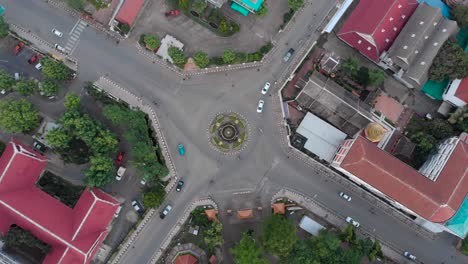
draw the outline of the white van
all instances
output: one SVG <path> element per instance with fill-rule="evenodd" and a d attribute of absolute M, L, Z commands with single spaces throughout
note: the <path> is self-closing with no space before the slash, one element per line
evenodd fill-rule
<path fill-rule="evenodd" d="M 120 167 L 119 168 L 117 172 L 117 175 L 115 179 L 118 181 L 120 181 L 124 175 L 124 174 L 126 170 L 126 168 L 122 166 Z"/>
<path fill-rule="evenodd" d="M 55 44 L 55 48 L 60 51 L 60 52 L 65 53 L 65 48 L 64 48 L 61 46 L 57 44 Z"/>

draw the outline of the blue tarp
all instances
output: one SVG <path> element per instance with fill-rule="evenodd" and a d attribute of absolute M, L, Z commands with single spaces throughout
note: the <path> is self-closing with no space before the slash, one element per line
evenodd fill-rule
<path fill-rule="evenodd" d="M 457 212 L 455 216 L 446 223 L 446 227 L 458 235 L 463 238 L 467 235 L 468 231 L 468 197 L 466 197 Z"/>
<path fill-rule="evenodd" d="M 240 13 L 245 16 L 247 16 L 249 14 L 249 10 L 240 5 L 235 2 L 232 2 L 231 8 L 236 11 Z"/>
<path fill-rule="evenodd" d="M 430 6 L 441 9 L 442 15 L 445 17 L 450 19 L 450 9 L 445 3 L 440 0 L 418 0 L 418 2 L 422 3 L 426 3 Z"/>

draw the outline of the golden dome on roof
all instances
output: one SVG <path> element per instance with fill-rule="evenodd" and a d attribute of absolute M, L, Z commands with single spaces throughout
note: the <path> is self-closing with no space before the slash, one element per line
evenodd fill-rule
<path fill-rule="evenodd" d="M 387 132 L 387 130 L 377 123 L 371 123 L 365 128 L 365 132 L 366 138 L 372 142 L 379 142 L 384 136 Z"/>

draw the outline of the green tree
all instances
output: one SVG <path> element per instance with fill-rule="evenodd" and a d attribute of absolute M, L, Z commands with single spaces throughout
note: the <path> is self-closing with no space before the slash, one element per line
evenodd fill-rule
<path fill-rule="evenodd" d="M 131 28 L 130 25 L 129 25 L 125 23 L 120 23 L 117 28 L 121 33 L 121 35 L 125 35 L 129 33 Z"/>
<path fill-rule="evenodd" d="M 52 59 L 48 58 L 44 58 L 40 61 L 43 65 L 42 73 L 43 73 L 45 77 L 57 80 L 66 80 L 70 79 L 72 72 L 72 71 L 61 62 L 57 62 Z"/>
<path fill-rule="evenodd" d="M 449 116 L 448 122 L 454 126 L 459 132 L 467 132 L 468 134 L 468 104 L 463 107 L 459 108 L 453 113 Z"/>
<path fill-rule="evenodd" d="M 191 214 L 192 222 L 197 225 L 208 228 L 210 224 L 210 222 L 205 213 L 205 209 L 202 207 L 198 207 L 192 211 Z"/>
<path fill-rule="evenodd" d="M 453 8 L 451 10 L 451 15 L 453 20 L 455 20 L 460 28 L 468 28 L 468 6 L 462 4 L 458 4 Z"/>
<path fill-rule="evenodd" d="M 244 233 L 242 238 L 238 244 L 233 248 L 230 251 L 234 258 L 236 264 L 264 264 L 268 263 L 266 259 L 261 256 L 261 250 L 256 240 L 250 236 Z"/>
<path fill-rule="evenodd" d="M 5 20 L 3 16 L 0 16 L 0 38 L 6 38 L 4 37 L 8 36 L 9 32 L 9 25 Z"/>
<path fill-rule="evenodd" d="M 12 75 L 7 72 L 3 70 L 0 70 L 0 90 L 11 91 L 14 89 L 15 81 Z"/>
<path fill-rule="evenodd" d="M 87 140 L 85 141 L 86 143 L 90 148 L 93 153 L 105 154 L 117 151 L 118 147 L 118 140 L 115 135 L 110 131 L 107 129 L 100 127 L 96 124 L 97 131 L 96 135 L 98 136 L 92 141 Z"/>
<path fill-rule="evenodd" d="M 383 70 L 379 69 L 373 69 L 375 70 L 370 70 L 368 74 L 369 74 L 369 85 L 374 86 L 379 86 L 383 83 L 386 78 L 385 72 Z"/>
<path fill-rule="evenodd" d="M 163 187 L 159 184 L 155 184 L 154 186 L 143 194 L 143 203 L 146 208 L 155 208 L 161 205 L 164 200 L 166 193 Z"/>
<path fill-rule="evenodd" d="M 69 6 L 75 9 L 82 11 L 84 10 L 84 0 L 67 0 Z"/>
<path fill-rule="evenodd" d="M 74 93 L 68 93 L 65 97 L 64 105 L 67 110 L 69 111 L 73 111 L 78 110 L 78 109 L 80 105 L 80 96 Z"/>
<path fill-rule="evenodd" d="M 304 0 L 288 0 L 288 4 L 289 8 L 295 11 L 299 10 L 303 5 L 304 4 Z"/>
<path fill-rule="evenodd" d="M 341 235 L 341 240 L 346 242 L 350 242 L 355 234 L 355 227 L 353 225 L 349 224 Z"/>
<path fill-rule="evenodd" d="M 296 229 L 295 227 L 288 219 L 281 215 L 273 214 L 263 223 L 262 230 L 262 241 L 263 245 L 268 252 L 276 255 L 280 257 L 285 257 L 290 253 L 294 246 L 297 240 Z"/>
<path fill-rule="evenodd" d="M 116 104 L 108 104 L 110 105 L 105 105 L 103 108 L 103 112 L 104 116 L 108 119 L 115 125 L 125 125 L 129 124 L 132 116 L 129 110 L 128 109 Z"/>
<path fill-rule="evenodd" d="M 53 96 L 57 95 L 58 91 L 59 91 L 60 87 L 55 81 L 48 79 L 46 79 L 46 80 L 42 82 L 42 86 L 41 91 L 47 96 Z"/>
<path fill-rule="evenodd" d="M 377 241 L 374 241 L 373 245 L 369 253 L 368 254 L 369 259 L 372 261 L 374 261 L 376 258 L 377 257 L 383 258 L 384 256 L 379 241 L 375 240 Z"/>
<path fill-rule="evenodd" d="M 22 96 L 29 96 L 33 94 L 37 89 L 37 83 L 33 80 L 22 80 L 15 84 L 15 90 L 19 92 Z"/>
<path fill-rule="evenodd" d="M 224 63 L 226 64 L 230 64 L 234 62 L 236 58 L 236 54 L 233 50 L 229 49 L 228 49 L 224 51 L 223 54 L 222 58 Z"/>
<path fill-rule="evenodd" d="M 437 118 L 429 122 L 428 123 L 427 132 L 431 135 L 436 139 L 438 140 L 442 140 L 452 136 L 455 134 L 453 129 L 450 123 L 449 123 L 445 120 L 438 118 Z"/>
<path fill-rule="evenodd" d="M 451 80 L 454 79 L 462 79 L 468 76 L 468 53 L 465 53 L 463 49 L 454 41 L 448 39 L 444 44 L 439 51 L 432 64 L 429 70 L 429 79 L 439 82 L 444 80 L 447 78 Z"/>
<path fill-rule="evenodd" d="M 207 7 L 207 1 L 203 0 L 194 0 L 192 3 L 191 9 L 200 15 L 202 14 Z"/>
<path fill-rule="evenodd" d="M 69 147 L 70 142 L 72 139 L 68 132 L 65 129 L 61 128 L 57 128 L 50 130 L 46 135 L 46 139 L 49 145 L 54 148 L 65 149 Z"/>
<path fill-rule="evenodd" d="M 185 56 L 185 55 L 181 49 L 177 48 L 178 47 L 171 46 L 168 50 L 168 54 L 172 60 L 175 65 L 181 68 L 183 68 L 185 65 L 187 61 L 187 59 Z"/>
<path fill-rule="evenodd" d="M 189 0 L 178 0 L 178 4 L 181 9 L 187 10 L 190 4 Z"/>
<path fill-rule="evenodd" d="M 268 11 L 268 6 L 266 2 L 267 1 L 264 1 L 258 11 L 255 13 L 257 17 L 263 18 L 267 15 Z"/>
<path fill-rule="evenodd" d="M 211 224 L 209 228 L 205 230 L 204 235 L 204 241 L 209 251 L 213 251 L 214 249 L 223 245 L 224 241 L 223 237 L 222 232 L 223 227 L 220 221 L 216 219 Z"/>
<path fill-rule="evenodd" d="M 145 35 L 144 38 L 144 42 L 147 47 L 152 50 L 154 50 L 159 47 L 161 43 L 159 39 L 156 35 Z"/>
<path fill-rule="evenodd" d="M 359 69 L 359 63 L 358 59 L 354 57 L 351 57 L 345 60 L 344 61 L 341 66 L 341 69 L 347 76 L 352 78 L 352 77 L 356 75 Z"/>
<path fill-rule="evenodd" d="M 208 56 L 205 52 L 199 51 L 195 53 L 193 57 L 194 60 L 196 65 L 201 68 L 206 68 L 209 64 L 210 61 Z"/>
<path fill-rule="evenodd" d="M 369 84 L 370 80 L 369 75 L 369 70 L 367 67 L 361 66 L 355 76 L 354 75 L 354 80 L 361 85 L 365 87 Z"/>
<path fill-rule="evenodd" d="M 223 33 L 226 33 L 230 31 L 230 26 L 228 22 L 224 19 L 223 18 L 220 22 L 219 27 L 219 31 Z"/>
<path fill-rule="evenodd" d="M 115 169 L 113 161 L 111 158 L 103 156 L 94 156 L 90 158 L 90 166 L 84 173 L 86 177 L 85 180 L 86 183 L 89 188 L 98 187 L 102 187 L 112 182 L 115 173 Z"/>
<path fill-rule="evenodd" d="M 13 133 L 26 132 L 30 131 L 35 128 L 39 125 L 40 117 L 38 112 L 31 103 L 23 99 L 18 100 L 9 99 L 0 101 L 0 125 L 5 131 Z"/>

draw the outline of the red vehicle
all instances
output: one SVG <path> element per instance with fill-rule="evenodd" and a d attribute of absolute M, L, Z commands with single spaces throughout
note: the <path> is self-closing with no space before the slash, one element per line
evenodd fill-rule
<path fill-rule="evenodd" d="M 29 64 L 33 64 L 37 62 L 39 62 L 39 61 L 42 57 L 42 55 L 40 54 L 36 54 L 32 56 L 28 61 Z"/>
<path fill-rule="evenodd" d="M 180 13 L 180 11 L 178 10 L 172 10 L 170 11 L 165 13 L 165 16 L 168 17 L 177 17 Z"/>
<path fill-rule="evenodd" d="M 19 42 L 14 48 L 13 51 L 14 55 L 18 55 L 22 50 L 25 44 L 23 42 Z"/>
<path fill-rule="evenodd" d="M 116 159 L 115 160 L 115 164 L 119 166 L 122 165 L 124 159 L 125 153 L 126 152 L 120 151 L 118 154 Z"/>

